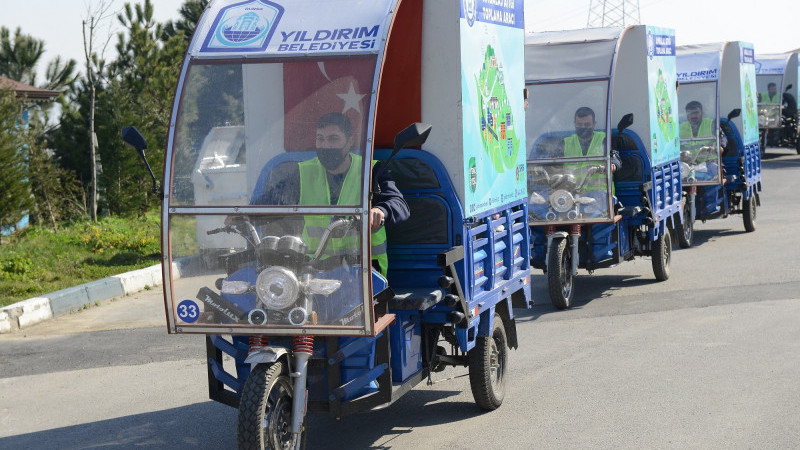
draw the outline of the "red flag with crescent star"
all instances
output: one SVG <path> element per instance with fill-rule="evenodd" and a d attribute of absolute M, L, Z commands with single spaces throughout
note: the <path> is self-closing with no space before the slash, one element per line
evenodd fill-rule
<path fill-rule="evenodd" d="M 354 145 L 356 149 L 363 148 L 364 135 L 367 124 L 367 116 L 374 75 L 375 57 L 353 57 L 345 59 L 293 62 L 284 63 L 283 75 L 284 79 L 285 147 L 288 151 L 302 151 L 311 150 L 315 148 L 316 125 L 319 118 L 326 113 L 339 112 L 349 117 L 353 127 Z"/>

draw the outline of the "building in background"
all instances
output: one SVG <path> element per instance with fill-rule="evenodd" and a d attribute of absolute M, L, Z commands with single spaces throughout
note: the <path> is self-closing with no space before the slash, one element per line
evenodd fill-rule
<path fill-rule="evenodd" d="M 28 125 L 30 109 L 39 103 L 54 101 L 61 93 L 56 91 L 39 88 L 29 85 L 1 76 L 0 77 L 0 89 L 10 88 L 14 89 L 17 98 L 23 102 L 24 107 L 21 119 L 20 128 L 26 129 Z M 29 223 L 27 214 L 15 227 L 4 227 L 0 232 L 5 236 L 15 229 L 24 228 Z"/>

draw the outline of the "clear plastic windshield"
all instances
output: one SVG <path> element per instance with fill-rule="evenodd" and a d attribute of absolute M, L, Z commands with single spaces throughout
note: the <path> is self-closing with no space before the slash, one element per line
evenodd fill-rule
<path fill-rule="evenodd" d="M 576 83 L 560 83 L 536 85 L 528 85 L 529 93 L 529 105 L 526 118 L 526 128 L 528 159 L 569 158 L 587 156 L 606 156 L 605 138 L 608 86 L 608 81 L 589 81 Z M 583 145 L 580 153 L 576 150 L 573 140 Z"/>
<path fill-rule="evenodd" d="M 356 206 L 361 204 L 360 186 L 368 115 L 374 72 L 375 57 L 351 57 L 347 58 L 242 64 L 196 63 L 190 67 L 185 79 L 174 140 L 171 205 L 195 206 L 282 205 Z M 329 184 L 358 186 L 357 192 L 333 197 L 321 191 L 300 189 L 301 182 L 322 177 L 326 172 Z"/>
<path fill-rule="evenodd" d="M 557 224 L 606 221 L 610 219 L 608 185 L 605 164 L 601 162 L 585 162 L 544 164 L 528 161 L 529 223 L 536 224 Z"/>
<path fill-rule="evenodd" d="M 528 162 L 529 222 L 533 224 L 548 224 L 608 221 L 611 217 L 609 209 L 612 190 L 608 182 L 610 168 L 606 133 L 608 82 L 604 80 L 569 83 L 536 84 L 528 85 L 530 102 L 526 119 Z"/>
<path fill-rule="evenodd" d="M 780 128 L 781 104 L 781 92 L 783 75 L 779 74 L 773 75 L 766 75 L 757 75 L 756 79 L 759 114 L 759 128 Z"/>
<path fill-rule="evenodd" d="M 223 327 L 228 332 L 279 334 L 303 333 L 360 335 L 372 321 L 367 277 L 370 273 L 361 221 L 363 178 L 371 154 L 366 139 L 374 73 L 375 56 L 237 63 L 193 62 L 184 78 L 172 145 L 171 188 L 168 229 L 170 253 L 174 269 L 171 274 L 171 322 L 181 331 L 212 332 Z"/>
<path fill-rule="evenodd" d="M 172 305 L 176 325 L 187 332 L 193 327 L 225 326 L 233 328 L 261 327 L 264 331 L 313 326 L 363 327 L 365 318 L 362 293 L 361 226 L 359 221 L 342 217 L 332 223 L 321 216 L 265 216 L 228 218 L 229 225 L 208 230 L 207 219 L 223 222 L 226 217 L 183 215 L 173 217 L 169 226 L 173 258 L 182 261 L 193 260 L 190 276 L 172 280 L 176 296 Z M 318 237 L 311 229 L 315 225 L 320 228 Z"/>
<path fill-rule="evenodd" d="M 717 81 L 686 83 L 680 84 L 679 98 L 680 108 L 679 121 L 681 159 L 681 172 L 683 185 L 719 184 L 721 176 L 717 106 Z"/>

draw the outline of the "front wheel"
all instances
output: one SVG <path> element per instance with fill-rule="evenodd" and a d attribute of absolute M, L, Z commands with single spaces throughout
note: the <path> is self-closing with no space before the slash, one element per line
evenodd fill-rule
<path fill-rule="evenodd" d="M 688 204 L 683 207 L 683 223 L 678 223 L 675 229 L 678 242 L 680 248 L 688 248 L 692 246 L 693 238 L 693 225 L 691 211 L 691 205 Z"/>
<path fill-rule="evenodd" d="M 249 375 L 243 387 L 238 414 L 238 431 L 237 436 L 239 449 L 255 450 L 278 449 L 284 450 L 295 449 L 301 449 L 305 447 L 305 429 L 299 437 L 291 432 L 291 423 L 293 388 L 292 383 L 282 362 L 276 362 L 271 364 L 259 364 L 255 366 Z"/>
<path fill-rule="evenodd" d="M 551 301 L 554 307 L 558 309 L 566 309 L 570 307 L 574 292 L 574 277 L 572 274 L 572 259 L 570 250 L 567 246 L 567 239 L 553 239 L 548 253 L 547 270 L 548 288 Z"/>
<path fill-rule="evenodd" d="M 652 264 L 654 275 L 658 281 L 666 281 L 670 275 L 670 265 L 672 246 L 670 234 L 671 233 L 665 232 L 661 234 L 653 245 L 652 256 Z"/>
<path fill-rule="evenodd" d="M 476 403 L 482 409 L 491 411 L 497 409 L 502 403 L 505 393 L 505 376 L 507 372 L 508 356 L 509 356 L 506 333 L 501 317 L 495 313 L 494 318 L 494 324 L 491 336 L 479 336 L 476 340 L 476 345 L 469 353 L 469 376 L 471 389 Z"/>
<path fill-rule="evenodd" d="M 744 227 L 747 232 L 751 232 L 755 231 L 756 227 L 756 209 L 757 205 L 756 198 L 755 194 L 752 194 L 748 200 L 744 201 L 743 210 L 743 217 Z"/>

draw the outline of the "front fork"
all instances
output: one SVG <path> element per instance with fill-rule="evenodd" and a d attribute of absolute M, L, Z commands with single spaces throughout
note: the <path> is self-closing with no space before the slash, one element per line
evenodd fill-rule
<path fill-rule="evenodd" d="M 691 186 L 689 189 L 689 199 L 688 206 L 690 209 L 690 224 L 694 223 L 695 219 L 696 211 L 696 206 L 695 208 L 696 202 L 697 186 Z M 685 226 L 689 226 L 689 224 L 685 224 Z"/>
<path fill-rule="evenodd" d="M 572 224 L 570 227 L 570 231 L 569 235 L 571 242 L 571 273 L 573 276 L 577 275 L 579 262 L 579 240 L 581 232 L 581 224 Z M 545 234 L 547 238 L 547 244 L 545 260 L 545 264 L 548 264 L 550 251 L 553 238 L 556 228 L 554 225 L 548 225 L 545 229 Z"/>
<path fill-rule="evenodd" d="M 553 236 L 557 228 L 553 225 L 547 225 L 545 228 L 545 234 L 547 241 L 545 252 L 546 252 L 545 257 L 545 268 L 549 263 L 549 257 L 551 246 L 553 240 Z"/>
<path fill-rule="evenodd" d="M 571 251 L 572 262 L 571 273 L 574 277 L 578 272 L 579 254 L 579 239 L 581 232 L 581 224 L 571 224 L 570 227 Z"/>
<path fill-rule="evenodd" d="M 290 376 L 294 379 L 293 396 L 292 413 L 291 432 L 296 435 L 302 433 L 303 420 L 306 413 L 307 383 L 308 365 L 308 361 L 313 352 L 314 336 L 295 336 L 293 350 L 295 371 Z"/>

